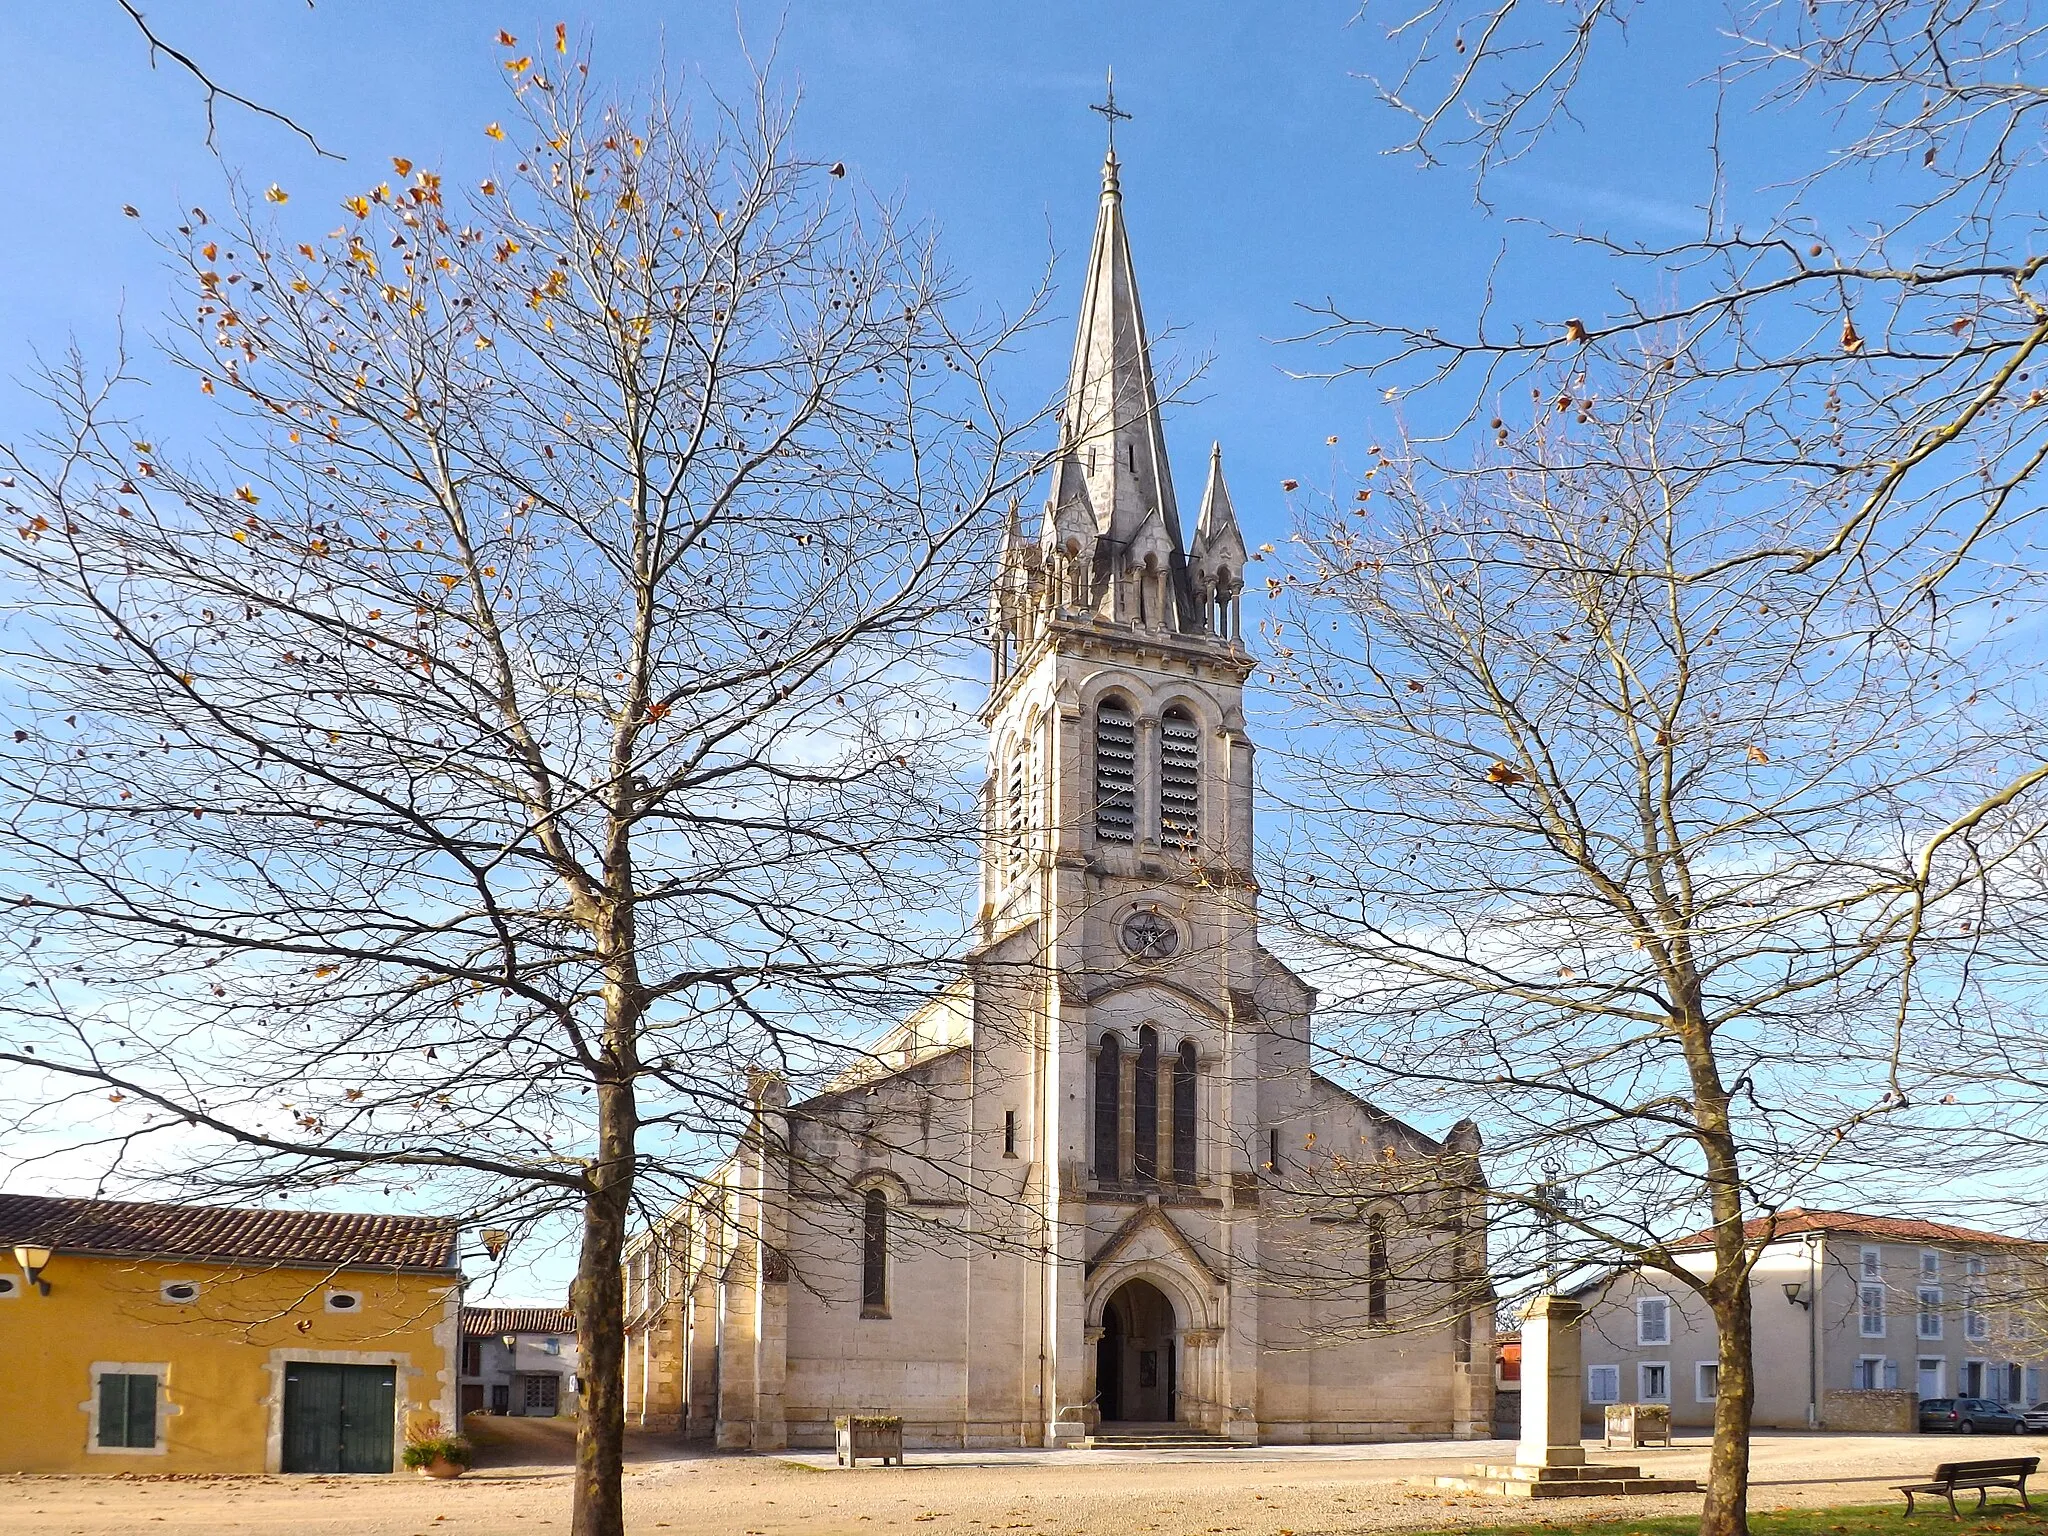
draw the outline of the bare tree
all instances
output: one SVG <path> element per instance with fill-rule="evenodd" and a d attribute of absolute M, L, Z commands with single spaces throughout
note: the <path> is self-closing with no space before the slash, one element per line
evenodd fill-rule
<path fill-rule="evenodd" d="M 1539 422 L 1454 474 L 1405 453 L 1381 456 L 1350 505 L 1332 505 L 1303 526 L 1304 568 L 1270 586 L 1289 599 L 1272 629 L 1274 661 L 1302 712 L 1293 773 L 1313 832 L 1285 851 L 1268 883 L 1315 962 L 1330 1050 L 1349 1079 L 1479 1118 L 1487 1129 L 1496 1277 L 1521 1288 L 1591 1262 L 1642 1264 L 1697 1294 L 1718 1327 L 1720 1377 L 1703 1533 L 1744 1530 L 1751 1404 L 1750 1273 L 1776 1210 L 1827 1188 L 1998 1169 L 1997 1109 L 1973 1165 L 1960 1160 L 1958 1093 L 2040 1076 L 2039 1050 L 1983 1026 L 2025 1008 L 2008 969 L 2037 911 L 2048 802 L 2037 688 L 1986 639 L 1983 608 L 1925 601 L 1926 574 L 1949 550 L 1814 564 L 1775 556 L 1831 537 L 1830 509 L 1797 494 L 1767 502 L 1744 483 L 1737 442 L 1686 414 L 1686 388 L 1655 355 L 1555 389 Z M 1711 1241 L 1711 1269 L 1680 1260 L 1682 1239 Z M 2033 1156 L 2009 1140 L 2002 1167 Z"/>
<path fill-rule="evenodd" d="M 173 1178 L 205 1196 L 285 1196 L 367 1182 L 516 1230 L 563 1212 L 581 1228 L 573 1303 L 587 1388 L 574 1492 L 577 1533 L 621 1530 L 621 1247 L 634 1213 L 683 1199 L 749 1117 L 749 1068 L 824 1081 L 855 1057 L 851 1043 L 954 974 L 949 891 L 974 811 L 961 771 L 973 721 L 944 697 L 964 604 L 978 587 L 1004 497 L 1032 469 L 989 374 L 1022 320 L 969 320 L 927 234 L 795 150 L 789 117 L 763 96 L 736 111 L 659 91 L 640 104 L 603 96 L 580 60 L 542 50 L 508 59 L 507 166 L 461 199 L 409 160 L 348 204 L 334 234 L 298 243 L 252 197 L 176 231 L 191 294 L 173 356 L 220 415 L 191 452 L 157 441 L 76 361 L 49 381 L 60 426 L 10 455 L 10 727 L 0 739 L 9 841 L 7 966 L 25 980 L 0 1025 L 19 1149 L 100 1153 L 106 1179 Z"/>

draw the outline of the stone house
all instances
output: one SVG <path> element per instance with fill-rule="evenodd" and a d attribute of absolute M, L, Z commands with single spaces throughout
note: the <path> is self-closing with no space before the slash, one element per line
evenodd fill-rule
<path fill-rule="evenodd" d="M 2048 1245 L 1924 1220 L 1847 1212 L 1792 1209 L 1749 1223 L 1749 1241 L 1762 1246 L 1751 1279 L 1758 1428 L 1915 1430 L 1914 1403 L 1921 1399 L 1965 1394 L 2025 1405 L 2041 1400 L 2048 1355 Z M 1703 1302 L 1687 1287 L 1649 1270 L 1628 1267 L 1571 1293 L 1588 1307 L 1581 1329 L 1587 1415 L 1595 1421 L 1609 1403 L 1668 1402 L 1676 1426 L 1710 1426 L 1718 1385 L 1717 1332 Z M 1713 1273 L 1713 1258 L 1703 1239 L 1675 1247 L 1681 1262 L 1698 1275 Z"/>
<path fill-rule="evenodd" d="M 753 1449 L 826 1445 L 838 1413 L 900 1413 L 910 1445 L 1067 1445 L 1114 1425 L 1166 1425 L 1249 1443 L 1486 1435 L 1492 1417 L 1493 1359 L 1478 1131 L 1464 1122 L 1438 1141 L 1317 1072 L 1310 1034 L 1315 994 L 1261 943 L 1253 876 L 1254 754 L 1241 693 L 1254 668 L 1239 617 L 1247 555 L 1215 449 L 1191 540 L 1184 541 L 1113 155 L 1107 159 L 1052 482 L 1038 533 L 1013 520 L 994 589 L 980 925 L 968 975 L 877 1045 L 866 1068 L 796 1104 L 778 1079 L 755 1081 L 753 1131 L 700 1195 L 653 1224 L 627 1251 L 629 1412 L 638 1423 Z"/>
<path fill-rule="evenodd" d="M 462 1413 L 533 1417 L 575 1416 L 580 1407 L 579 1357 L 574 1316 L 565 1308 L 538 1306 L 480 1306 L 461 1309 L 460 1398 Z"/>
<path fill-rule="evenodd" d="M 8 1342 L 12 1381 L 0 1407 L 0 1472 L 160 1474 L 396 1471 L 409 1425 L 456 1424 L 456 1343 L 461 1284 L 454 1224 L 429 1218 L 0 1195 L 0 1337 Z"/>

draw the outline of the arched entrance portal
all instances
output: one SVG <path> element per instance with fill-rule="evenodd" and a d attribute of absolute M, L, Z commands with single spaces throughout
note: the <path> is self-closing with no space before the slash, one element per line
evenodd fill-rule
<path fill-rule="evenodd" d="M 1097 1347 L 1097 1403 L 1102 1422 L 1172 1422 L 1178 1418 L 1177 1390 L 1178 1362 L 1176 1316 L 1169 1298 L 1156 1287 L 1143 1279 L 1133 1279 L 1118 1288 L 1104 1305 L 1102 1331 Z"/>

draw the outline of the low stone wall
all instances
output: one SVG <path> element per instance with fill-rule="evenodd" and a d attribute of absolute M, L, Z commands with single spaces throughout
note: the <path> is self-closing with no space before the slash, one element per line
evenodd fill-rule
<path fill-rule="evenodd" d="M 1824 1393 L 1821 1405 L 1822 1427 L 1829 1431 L 1871 1433 L 1914 1433 L 1918 1431 L 1918 1393 L 1902 1390 L 1866 1389 L 1862 1390 L 1829 1390 Z"/>

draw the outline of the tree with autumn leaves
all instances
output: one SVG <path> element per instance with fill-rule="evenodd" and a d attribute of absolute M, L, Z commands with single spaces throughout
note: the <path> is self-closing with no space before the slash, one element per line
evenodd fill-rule
<path fill-rule="evenodd" d="M 943 674 L 984 581 L 998 505 L 1033 467 L 990 374 L 1024 317 L 971 320 L 927 233 L 794 146 L 789 118 L 763 95 L 741 106 L 606 96 L 558 33 L 552 51 L 512 58 L 502 166 L 462 193 L 402 158 L 323 235 L 288 233 L 287 191 L 242 195 L 166 237 L 188 293 L 169 352 L 213 414 L 197 442 L 153 435 L 120 368 L 103 380 L 77 360 L 47 380 L 54 424 L 8 451 L 6 573 L 18 596 L 7 631 L 5 965 L 20 982 L 0 1022 L 18 1146 L 96 1152 L 109 1176 L 169 1179 L 210 1198 L 290 1197 L 365 1182 L 519 1232 L 567 1214 L 581 1233 L 573 1291 L 585 1377 L 574 1530 L 621 1530 L 621 1245 L 636 1214 L 673 1203 L 746 1122 L 750 1069 L 819 1081 L 849 1065 L 855 1042 L 952 974 L 950 892 L 974 819 L 959 773 L 972 721 L 944 703 Z"/>

